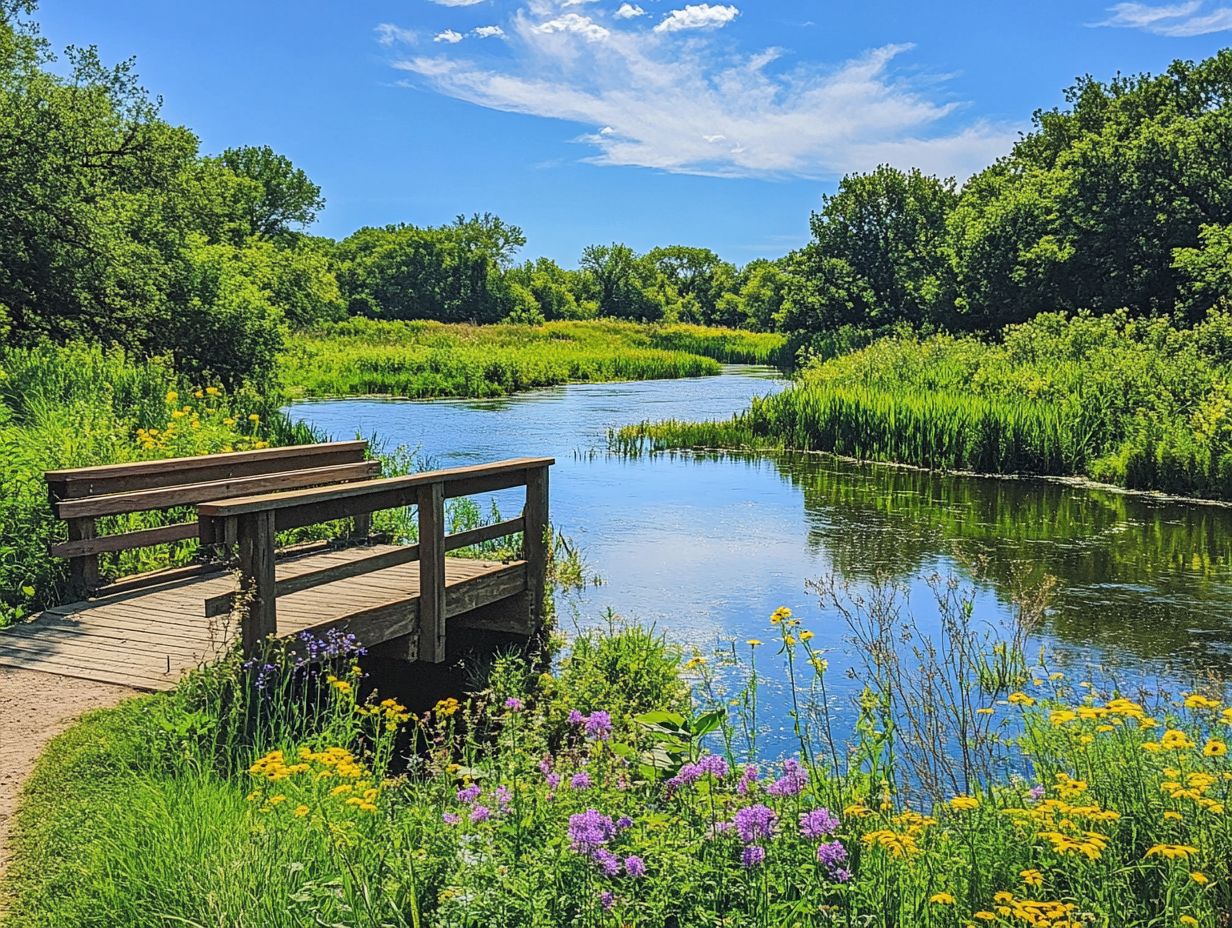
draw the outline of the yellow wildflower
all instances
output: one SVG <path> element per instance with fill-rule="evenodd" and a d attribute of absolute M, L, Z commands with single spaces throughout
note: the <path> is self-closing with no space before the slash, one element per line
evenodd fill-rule
<path fill-rule="evenodd" d="M 178 393 L 173 390 L 169 390 L 166 394 L 165 399 L 167 404 L 175 404 L 178 400 Z"/>
<path fill-rule="evenodd" d="M 995 713 L 995 709 L 991 707 L 982 707 L 976 709 L 976 714 L 983 715 L 991 715 Z"/>
<path fill-rule="evenodd" d="M 1192 881 L 1200 885 L 1205 885 L 1209 883 L 1209 878 L 1201 872 L 1195 871 L 1189 874 Z"/>
<path fill-rule="evenodd" d="M 751 647 L 756 647 L 761 645 L 764 643 L 758 639 L 748 639 L 746 643 Z"/>
<path fill-rule="evenodd" d="M 954 905 L 956 901 L 955 897 L 951 894 L 947 892 L 939 892 L 932 895 L 929 900 L 931 904 L 938 905 Z"/>
<path fill-rule="evenodd" d="M 310 811 L 308 805 L 301 804 L 295 809 L 294 813 L 295 817 L 305 817 Z"/>
<path fill-rule="evenodd" d="M 1063 710 L 1055 710 L 1051 712 L 1049 717 L 1050 723 L 1054 726 L 1060 726 L 1073 721 L 1077 718 L 1077 713 L 1071 710 L 1065 709 Z"/>
<path fill-rule="evenodd" d="M 1225 756 L 1228 752 L 1227 743 L 1216 739 L 1209 739 L 1203 747 L 1203 755 L 1210 757 L 1220 757 Z"/>
<path fill-rule="evenodd" d="M 1190 928 L 1196 928 L 1200 924 L 1198 920 L 1192 916 L 1186 914 L 1179 917 L 1179 923 Z"/>
<path fill-rule="evenodd" d="M 1194 846 L 1175 844 L 1157 844 L 1148 849 L 1144 857 L 1160 856 L 1166 859 L 1186 859 L 1190 856 L 1198 853 L 1198 849 Z"/>
<path fill-rule="evenodd" d="M 254 424 L 260 422 L 260 418 L 259 414 L 253 413 L 247 417 L 249 421 L 253 422 Z"/>
<path fill-rule="evenodd" d="M 1022 692 L 1016 692 L 1010 694 L 1007 698 L 1008 703 L 1012 705 L 1019 705 L 1025 707 L 1033 706 L 1035 702 L 1034 698 Z"/>
<path fill-rule="evenodd" d="M 1185 732 L 1175 729 L 1168 729 L 1160 739 L 1161 748 L 1172 750 L 1182 750 L 1189 749 L 1194 747 L 1194 743 Z"/>
<path fill-rule="evenodd" d="M 800 641 L 806 642 L 810 640 L 814 637 L 814 633 L 809 630 L 805 630 L 800 633 Z"/>
<path fill-rule="evenodd" d="M 955 811 L 968 811 L 973 810 L 979 806 L 979 800 L 971 796 L 960 795 L 949 800 L 949 804 Z"/>
<path fill-rule="evenodd" d="M 1043 882 L 1043 875 L 1041 871 L 1034 869 L 1027 869 L 1020 872 L 1020 876 L 1027 885 L 1034 887 L 1042 886 Z"/>
<path fill-rule="evenodd" d="M 1221 705 L 1218 701 L 1210 699 L 1200 694 L 1195 693 L 1187 696 L 1184 701 L 1184 707 L 1188 709 L 1218 709 Z"/>

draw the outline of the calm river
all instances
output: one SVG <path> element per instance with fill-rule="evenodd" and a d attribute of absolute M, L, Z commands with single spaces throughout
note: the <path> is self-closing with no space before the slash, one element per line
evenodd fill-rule
<path fill-rule="evenodd" d="M 665 455 L 628 459 L 604 454 L 607 428 L 645 419 L 725 417 L 746 406 L 750 398 L 785 387 L 772 370 L 731 366 L 722 376 L 685 380 L 566 386 L 498 400 L 416 402 L 367 398 L 296 403 L 292 412 L 338 439 L 357 435 L 417 448 L 437 467 L 456 466 L 518 456 L 556 456 L 551 488 L 552 520 L 583 550 L 587 563 L 605 582 L 562 604 L 562 624 L 599 622 L 607 609 L 656 626 L 677 640 L 710 651 L 719 641 L 772 638 L 766 617 L 779 605 L 789 605 L 816 635 L 813 644 L 831 649 L 832 680 L 849 687 L 841 672 L 851 659 L 844 626 L 806 587 L 806 581 L 830 574 L 858 585 L 889 576 L 909 591 L 910 608 L 925 626 L 937 616 L 927 577 L 936 573 L 970 577 L 964 565 L 984 558 L 976 615 L 997 623 L 1010 614 L 1014 579 L 1024 571 L 1048 572 L 1060 582 L 1055 604 L 1035 638 L 1070 675 L 1112 674 L 1124 685 L 1183 686 L 1197 674 L 1232 675 L 1232 509 L 1187 505 L 1045 482 L 944 476 L 798 454 L 778 458 Z M 767 676 L 763 702 L 771 729 L 785 730 L 781 662 L 772 648 L 762 648 L 758 668 Z"/>

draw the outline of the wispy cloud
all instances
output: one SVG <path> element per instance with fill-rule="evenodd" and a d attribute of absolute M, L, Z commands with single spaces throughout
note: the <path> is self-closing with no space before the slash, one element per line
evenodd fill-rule
<path fill-rule="evenodd" d="M 661 22 L 654 27 L 654 31 L 659 33 L 701 29 L 710 29 L 719 28 L 729 23 L 739 15 L 739 9 L 733 5 L 690 4 L 681 9 L 674 10 L 667 14 Z"/>
<path fill-rule="evenodd" d="M 464 36 L 460 33 L 451 29 L 447 29 L 435 35 L 433 41 L 437 43 L 457 44 L 463 40 Z"/>
<path fill-rule="evenodd" d="M 392 64 L 408 75 L 407 82 L 483 107 L 590 126 L 574 139 L 592 150 L 586 160 L 597 164 L 639 166 L 672 172 L 727 176 L 781 176 L 830 177 L 887 163 L 964 177 L 1009 149 L 1019 128 L 963 117 L 964 104 L 944 97 L 943 79 L 897 66 L 910 45 L 887 45 L 842 62 L 793 64 L 781 48 L 739 54 L 730 42 L 708 33 L 662 29 L 603 7 L 588 7 L 588 15 L 565 11 L 560 0 L 527 0 L 503 27 L 509 52 L 485 56 L 475 44 L 471 54 L 421 52 L 408 45 Z M 739 10 L 702 4 L 708 10 L 730 10 L 729 23 Z M 659 25 L 691 7 L 670 11 Z"/>
<path fill-rule="evenodd" d="M 1232 30 L 1232 7 L 1224 6 L 1206 7 L 1204 0 L 1190 0 L 1182 3 L 1160 5 L 1132 2 L 1118 3 L 1108 9 L 1109 18 L 1091 25 L 1098 26 L 1132 28 L 1163 36 L 1176 37 L 1190 37 Z"/>
<path fill-rule="evenodd" d="M 505 31 L 498 25 L 476 27 L 471 34 L 479 38 L 505 38 Z"/>
<path fill-rule="evenodd" d="M 646 11 L 640 6 L 632 3 L 624 2 L 616 11 L 614 15 L 617 19 L 631 19 L 640 17 L 646 15 Z"/>
<path fill-rule="evenodd" d="M 400 27 L 390 23 L 380 23 L 375 29 L 378 43 L 384 46 L 390 46 L 396 43 L 413 44 L 418 41 L 418 36 L 414 31 Z"/>

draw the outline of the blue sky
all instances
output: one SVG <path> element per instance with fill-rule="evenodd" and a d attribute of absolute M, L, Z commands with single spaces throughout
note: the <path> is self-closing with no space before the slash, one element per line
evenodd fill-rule
<path fill-rule="evenodd" d="M 1163 70 L 1173 58 L 1204 58 L 1232 40 L 1232 7 L 1206 0 L 1150 4 L 1047 0 L 1033 2 L 745 0 L 712 4 L 651 0 L 329 0 L 169 3 L 164 0 L 45 0 L 37 17 L 53 46 L 96 44 L 108 61 L 135 55 L 143 84 L 163 98 L 166 118 L 193 128 L 209 153 L 239 144 L 270 144 L 302 166 L 322 187 L 328 203 L 315 231 L 340 237 L 365 224 L 446 222 L 459 213 L 492 211 L 527 231 L 527 255 L 546 254 L 571 266 L 588 242 L 624 241 L 640 250 L 673 242 L 708 246 L 734 262 L 780 255 L 807 239 L 809 213 L 842 174 L 889 162 L 962 178 L 1007 150 L 1036 107 L 1057 105 L 1075 76 Z"/>

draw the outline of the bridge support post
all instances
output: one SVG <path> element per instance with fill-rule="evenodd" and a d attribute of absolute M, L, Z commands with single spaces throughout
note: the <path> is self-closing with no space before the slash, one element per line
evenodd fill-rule
<path fill-rule="evenodd" d="M 90 553 L 73 557 L 70 561 L 71 596 L 76 599 L 87 599 L 99 585 L 100 578 L 98 553 Z M 83 518 L 67 519 L 68 535 L 69 541 L 87 541 L 95 539 L 97 535 L 95 518 Z"/>
<path fill-rule="evenodd" d="M 275 530 L 275 513 L 270 509 L 241 514 L 238 519 L 241 641 L 244 657 L 251 657 L 257 654 L 266 638 L 276 633 L 276 585 L 274 552 Z"/>
<path fill-rule="evenodd" d="M 524 557 L 526 561 L 527 588 L 531 627 L 536 628 L 545 620 L 545 590 L 547 581 L 549 514 L 549 468 L 545 466 L 527 472 L 526 501 L 524 512 Z"/>
<path fill-rule="evenodd" d="M 445 662 L 446 638 L 445 594 L 446 590 L 445 560 L 444 489 L 442 482 L 434 482 L 418 489 L 417 498 L 419 541 L 419 575 L 420 583 L 418 660 L 434 663 Z"/>

